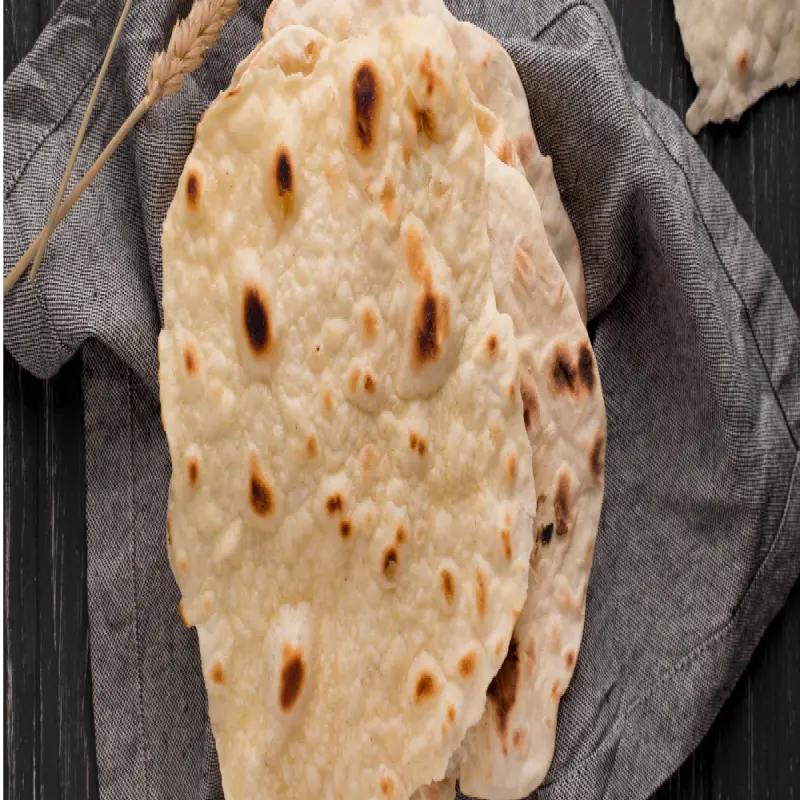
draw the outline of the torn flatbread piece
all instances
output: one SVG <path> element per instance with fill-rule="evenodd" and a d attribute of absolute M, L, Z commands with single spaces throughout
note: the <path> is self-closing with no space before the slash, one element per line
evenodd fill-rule
<path fill-rule="evenodd" d="M 784 84 L 793 85 L 800 77 L 800 2 L 796 0 L 675 0 L 675 9 L 684 47 L 699 91 L 686 116 L 687 128 L 696 135 L 707 123 L 738 119 L 743 112 L 769 91 Z"/>

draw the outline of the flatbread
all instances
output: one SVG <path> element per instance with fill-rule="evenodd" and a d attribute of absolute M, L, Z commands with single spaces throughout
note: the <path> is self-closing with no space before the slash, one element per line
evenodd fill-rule
<path fill-rule="evenodd" d="M 793 85 L 800 77 L 800 0 L 675 0 L 675 9 L 686 53 L 699 91 L 686 116 L 687 127 L 694 135 L 709 122 L 721 122 L 728 119 L 738 120 L 743 112 L 769 91 L 783 84 Z"/>
<path fill-rule="evenodd" d="M 586 316 L 585 286 L 579 246 L 571 223 L 562 202 L 553 173 L 551 159 L 541 154 L 532 128 L 526 95 L 512 61 L 502 46 L 488 34 L 470 23 L 459 21 L 448 11 L 442 0 L 309 0 L 273 0 L 266 13 L 263 29 L 265 42 L 288 25 L 303 25 L 313 28 L 336 42 L 362 34 L 388 19 L 404 15 L 433 16 L 444 21 L 452 38 L 476 98 L 496 115 L 506 129 L 528 179 L 533 187 L 540 205 L 548 242 L 565 274 L 585 322 Z"/>
<path fill-rule="evenodd" d="M 504 664 L 490 686 L 487 708 L 479 724 L 469 731 L 460 751 L 460 782 L 463 793 L 488 800 L 514 800 L 532 793 L 546 776 L 554 751 L 558 705 L 572 678 L 582 636 L 587 588 L 603 500 L 606 420 L 599 374 L 589 339 L 566 281 L 548 244 L 535 196 L 523 176 L 486 149 L 489 236 L 492 253 L 492 281 L 498 308 L 512 317 L 520 355 L 524 418 L 533 452 L 533 471 L 538 493 L 528 595 Z"/>
<path fill-rule="evenodd" d="M 540 493 L 533 529 L 536 539 L 528 600 L 515 630 L 512 650 L 490 688 L 487 710 L 478 728 L 471 730 L 448 770 L 448 779 L 419 790 L 413 800 L 451 800 L 455 795 L 455 779 L 461 769 L 464 791 L 484 799 L 525 797 L 541 783 L 552 761 L 558 704 L 571 679 L 582 635 L 585 595 L 602 503 L 606 426 L 601 387 L 590 344 L 573 299 L 547 241 L 538 205 L 513 148 L 509 151 L 505 129 L 490 110 L 476 103 L 475 118 L 485 145 L 489 238 L 492 255 L 491 276 L 499 307 L 512 316 L 523 366 L 521 373 L 526 427 L 533 450 L 533 474 Z M 308 71 L 310 58 L 328 42 L 317 30 L 290 25 L 271 38 L 249 63 L 253 65 L 278 65 L 286 71 Z"/>
<path fill-rule="evenodd" d="M 479 726 L 470 732 L 448 771 L 450 778 L 420 790 L 414 800 L 449 800 L 455 796 L 455 778 L 462 770 L 462 784 L 468 793 L 479 797 L 521 797 L 533 791 L 545 776 L 552 760 L 558 704 L 570 681 L 581 640 L 585 594 L 602 504 L 606 425 L 602 393 L 591 347 L 570 291 L 547 243 L 539 208 L 514 151 L 508 152 L 506 131 L 489 109 L 475 104 L 475 117 L 485 145 L 489 238 L 492 255 L 492 281 L 499 307 L 511 314 L 523 364 L 521 376 L 526 426 L 533 450 L 533 472 L 540 494 L 533 530 L 537 541 L 530 581 L 529 597 L 515 631 L 513 649 L 490 688 L 487 710 Z M 308 55 L 322 47 L 327 40 L 311 28 L 292 26 L 283 29 L 262 48 L 251 63 L 277 65 L 286 70 L 308 70 Z"/>
<path fill-rule="evenodd" d="M 475 108 L 485 143 L 489 236 L 492 253 L 492 281 L 498 308 L 512 316 L 522 364 L 520 374 L 525 422 L 533 452 L 533 474 L 538 491 L 528 595 L 506 659 L 489 688 L 486 712 L 476 727 L 470 730 L 448 769 L 449 776 L 459 776 L 463 793 L 488 800 L 513 800 L 531 794 L 545 778 L 554 753 L 558 705 L 571 680 L 580 645 L 585 614 L 585 598 L 603 501 L 606 419 L 599 374 L 583 323 L 562 273 L 548 245 L 536 199 L 519 168 L 501 161 L 496 144 L 503 130 L 484 108 Z M 455 784 L 451 777 L 417 793 L 415 800 L 454 800 Z"/>
<path fill-rule="evenodd" d="M 164 327 L 159 342 L 162 413 L 173 465 L 168 518 L 168 550 L 186 624 L 196 625 L 226 798 L 401 798 L 444 775 L 452 752 L 483 712 L 487 687 L 504 658 L 526 594 L 535 493 L 518 379 L 519 359 L 510 318 L 497 313 L 490 283 L 483 148 L 466 81 L 444 26 L 408 18 L 322 51 L 309 75 L 255 67 L 206 111 L 164 224 Z"/>

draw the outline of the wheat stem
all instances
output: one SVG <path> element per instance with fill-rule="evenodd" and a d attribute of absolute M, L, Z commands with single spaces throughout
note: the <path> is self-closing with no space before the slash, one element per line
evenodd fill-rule
<path fill-rule="evenodd" d="M 201 65 L 208 51 L 215 45 L 225 23 L 238 9 L 238 0 L 196 0 L 187 17 L 177 22 L 173 29 L 167 50 L 159 53 L 154 57 L 146 84 L 146 94 L 83 178 L 58 209 L 52 225 L 52 230 L 63 219 L 131 129 L 154 103 L 177 92 L 181 87 L 186 76 Z M 38 250 L 47 240 L 47 226 L 26 251 L 3 281 L 3 294 L 6 295 L 19 279 Z"/>
<path fill-rule="evenodd" d="M 102 152 L 98 158 L 59 208 L 55 218 L 56 225 L 66 216 L 88 186 L 100 171 L 108 159 L 119 146 L 132 128 L 149 108 L 152 103 L 146 96 L 137 106 Z M 14 267 L 4 279 L 3 286 L 3 294 L 6 295 L 25 271 L 39 246 L 45 242 L 45 235 L 46 231 L 42 231 L 18 261 Z"/>
<path fill-rule="evenodd" d="M 34 280 L 44 255 L 48 240 L 55 227 L 55 219 L 70 178 L 95 104 L 112 56 L 122 31 L 123 26 L 133 0 L 126 0 L 108 48 L 92 93 L 89 100 L 60 185 L 55 198 L 44 230 L 42 239 L 35 256 L 29 279 Z"/>

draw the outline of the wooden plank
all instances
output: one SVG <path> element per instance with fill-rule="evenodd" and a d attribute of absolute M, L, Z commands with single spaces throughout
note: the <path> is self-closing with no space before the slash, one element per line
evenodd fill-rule
<path fill-rule="evenodd" d="M 800 227 L 797 221 L 800 191 L 800 92 L 783 88 L 769 94 L 744 114 L 740 122 L 706 126 L 696 139 L 731 196 L 737 209 L 750 226 L 773 264 L 796 311 L 800 308 Z M 671 0 L 609 0 L 608 5 L 617 26 L 624 55 L 632 76 L 657 97 L 664 101 L 683 119 L 696 91 L 688 61 L 684 58 L 681 38 Z"/>
<path fill-rule="evenodd" d="M 45 386 L 22 371 L 4 351 L 4 583 L 5 599 L 4 630 L 4 671 L 6 704 L 5 727 L 5 797 L 27 799 L 38 794 L 38 777 L 43 769 L 40 760 L 41 720 L 37 710 L 39 693 L 38 580 L 38 443 Z M 4 2 L 4 78 L 30 48 L 39 32 L 37 3 Z"/>
<path fill-rule="evenodd" d="M 6 691 L 0 695 L 0 711 L 2 722 L 0 733 L 0 752 L 4 757 L 0 759 L 0 787 L 5 789 L 5 797 L 11 797 L 11 733 L 9 707 L 12 697 L 8 671 L 9 658 L 8 635 L 8 621 L 10 617 L 8 605 L 9 593 L 9 580 L 11 572 L 7 538 L 11 529 L 11 498 L 6 478 L 9 474 L 7 441 L 8 387 L 9 376 L 8 361 L 3 347 L 0 343 L 0 521 L 3 527 L 3 590 L 0 594 L 0 656 L 2 660 Z"/>
<path fill-rule="evenodd" d="M 31 48 L 42 27 L 39 23 L 40 2 L 27 2 L 19 0 L 4 0 L 4 80 L 14 67 Z"/>
<path fill-rule="evenodd" d="M 40 681 L 37 713 L 40 720 L 40 797 L 96 797 L 96 780 L 87 766 L 94 763 L 93 722 L 92 718 L 86 580 L 84 450 L 83 411 L 80 357 L 66 365 L 53 380 L 45 382 L 43 424 L 40 433 L 39 459 L 38 572 L 38 625 Z"/>
<path fill-rule="evenodd" d="M 83 413 L 80 358 L 73 359 L 52 381 L 38 381 L 25 372 L 4 352 L 5 422 L 4 463 L 4 525 L 5 587 L 4 646 L 7 711 L 5 721 L 5 797 L 23 800 L 30 798 L 97 798 L 89 661 L 86 583 Z M 60 0 L 5 1 L 4 6 L 4 77 L 29 50 L 58 5 Z"/>
<path fill-rule="evenodd" d="M 28 798 L 33 796 L 38 764 L 39 719 L 36 710 L 38 679 L 38 563 L 37 554 L 38 474 L 36 458 L 44 386 L 23 371 L 4 353 L 4 608 L 4 664 L 6 708 L 5 721 L 5 798 Z"/>
<path fill-rule="evenodd" d="M 6 691 L 0 694 L 0 752 L 4 757 L 0 759 L 0 787 L 5 789 L 4 797 L 11 797 L 11 761 L 10 757 L 11 735 L 7 722 L 9 718 L 6 712 L 7 704 L 11 699 L 11 689 L 8 680 L 8 647 L 6 634 L 8 629 L 8 604 L 6 600 L 11 564 L 8 558 L 8 549 L 6 545 L 6 532 L 11 530 L 11 498 L 7 496 L 6 476 L 8 472 L 6 465 L 6 413 L 8 406 L 8 392 L 5 348 L 0 343 L 0 523 L 3 533 L 3 590 L 0 595 L 0 656 L 2 660 Z"/>
<path fill-rule="evenodd" d="M 30 4 L 38 7 L 38 20 L 39 30 L 41 31 L 53 16 L 63 0 L 36 0 Z"/>
<path fill-rule="evenodd" d="M 5 796 L 11 798 L 96 798 L 86 587 L 84 460 L 80 358 L 72 361 L 51 381 L 38 381 L 22 370 L 6 352 L 4 356 L 5 419 L 4 466 L 4 526 L 5 586 L 4 647 L 7 708 L 6 719 Z"/>

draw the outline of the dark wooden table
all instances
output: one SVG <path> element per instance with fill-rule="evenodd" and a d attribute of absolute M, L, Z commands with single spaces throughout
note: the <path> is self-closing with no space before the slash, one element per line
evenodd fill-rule
<path fill-rule="evenodd" d="M 80 800 L 97 797 L 91 705 L 85 578 L 84 463 L 80 359 L 74 359 L 51 381 L 39 381 L 23 371 L 4 351 L 5 418 L 4 465 L 5 647 L 5 797 Z M 690 798 L 698 800 L 800 798 L 800 584 L 767 632 L 750 665 L 705 740 L 674 776 L 655 794 L 657 799 Z M 800 306 L 800 90 L 776 92 L 744 117 L 741 123 L 704 132 L 699 139 L 702 148 L 774 264 L 796 311 Z M 671 0 L 609 0 L 632 75 L 682 115 L 696 91 L 683 55 Z M 4 78 L 29 49 L 60 0 L 4 0 Z"/>

